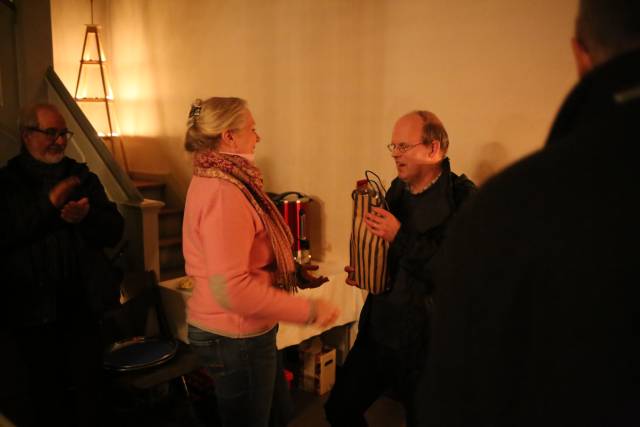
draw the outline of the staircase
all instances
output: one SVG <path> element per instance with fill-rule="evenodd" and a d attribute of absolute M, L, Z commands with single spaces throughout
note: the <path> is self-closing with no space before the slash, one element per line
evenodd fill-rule
<path fill-rule="evenodd" d="M 141 192 L 145 199 L 157 200 L 162 202 L 166 205 L 160 210 L 158 218 L 159 242 L 159 259 L 160 269 L 159 276 L 161 281 L 177 278 L 185 275 L 184 266 L 184 260 L 182 252 L 182 227 L 183 209 L 169 206 L 166 199 L 166 184 L 160 179 L 149 178 L 148 176 L 142 177 L 134 172 L 130 174 L 135 187 Z"/>
<path fill-rule="evenodd" d="M 161 175 L 133 172 L 127 175 L 128 169 L 125 165 L 121 165 L 98 134 L 51 66 L 44 75 L 47 89 L 47 100 L 58 107 L 65 117 L 69 126 L 74 129 L 74 138 L 70 153 L 88 165 L 99 177 L 111 200 L 115 201 L 125 221 L 124 240 L 127 244 L 122 257 L 128 271 L 155 270 L 158 274 L 161 281 L 184 276 L 184 262 L 181 249 L 182 206 L 177 210 L 174 205 L 184 203 L 175 195 L 173 199 L 165 197 L 174 195 L 168 190 L 165 183 L 169 181 L 170 177 Z"/>

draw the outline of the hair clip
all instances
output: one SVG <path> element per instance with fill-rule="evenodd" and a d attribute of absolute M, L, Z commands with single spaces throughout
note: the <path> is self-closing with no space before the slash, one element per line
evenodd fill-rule
<path fill-rule="evenodd" d="M 201 107 L 201 106 L 192 105 L 189 114 L 189 118 L 193 117 L 197 117 L 196 118 L 200 115 Z"/>

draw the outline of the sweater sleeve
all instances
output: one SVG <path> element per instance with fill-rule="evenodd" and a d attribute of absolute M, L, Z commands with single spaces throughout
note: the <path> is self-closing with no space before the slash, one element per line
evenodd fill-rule
<path fill-rule="evenodd" d="M 217 302 L 226 310 L 248 317 L 259 317 L 298 323 L 304 323 L 308 320 L 311 309 L 309 299 L 294 296 L 272 286 L 272 275 L 255 269 L 262 267 L 256 263 L 254 252 L 271 249 L 256 247 L 265 243 L 256 240 L 257 234 L 265 232 L 252 206 L 240 190 L 225 182 L 218 186 L 219 190 L 204 207 L 200 221 L 206 271 L 209 282 L 209 288 Z"/>
<path fill-rule="evenodd" d="M 35 240 L 40 238 L 46 232 L 60 228 L 65 225 L 59 218 L 58 210 L 52 205 L 45 191 L 35 192 L 13 177 L 5 170 L 0 175 L 0 226 L 3 236 L 0 240 L 0 253 L 4 254 L 22 247 L 29 246 Z"/>
<path fill-rule="evenodd" d="M 449 225 L 460 209 L 477 191 L 475 185 L 464 176 L 455 180 L 452 191 L 454 202 L 452 206 L 452 214 L 440 225 L 422 233 L 410 234 L 402 225 L 390 249 L 390 254 L 398 259 L 399 266 L 407 271 L 414 277 L 424 284 L 427 292 L 431 292 L 432 270 L 437 267 L 439 260 L 438 254 L 442 243 L 446 237 Z"/>

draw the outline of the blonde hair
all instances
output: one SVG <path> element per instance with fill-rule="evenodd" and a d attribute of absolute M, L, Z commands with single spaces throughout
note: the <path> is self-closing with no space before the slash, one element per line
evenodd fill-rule
<path fill-rule="evenodd" d="M 187 125 L 187 129 L 185 137 L 185 149 L 190 152 L 195 152 L 207 149 L 217 149 L 221 138 L 221 134 L 226 130 L 241 128 L 244 124 L 245 120 L 245 116 L 244 112 L 247 108 L 247 102 L 243 99 L 232 97 L 211 97 L 204 101 L 197 99 L 192 104 Z"/>

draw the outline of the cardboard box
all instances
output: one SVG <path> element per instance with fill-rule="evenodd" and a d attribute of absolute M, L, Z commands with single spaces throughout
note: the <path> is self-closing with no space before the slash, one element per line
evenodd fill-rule
<path fill-rule="evenodd" d="M 319 351 L 313 351 L 301 350 L 300 353 L 302 364 L 302 372 L 300 386 L 303 390 L 313 392 L 320 395 L 330 391 L 335 382 L 336 362 L 336 349 L 328 347 L 324 347 Z"/>

